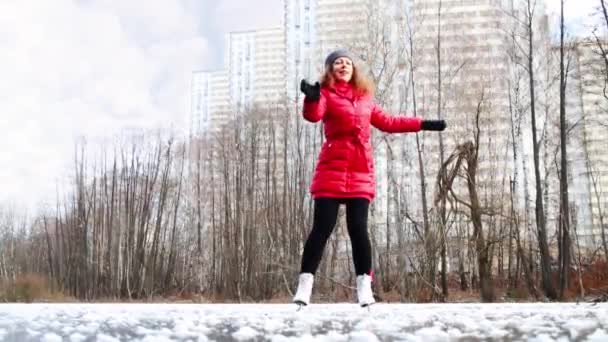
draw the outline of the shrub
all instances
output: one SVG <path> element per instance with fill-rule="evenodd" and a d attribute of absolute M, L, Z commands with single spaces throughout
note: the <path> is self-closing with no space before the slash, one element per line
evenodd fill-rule
<path fill-rule="evenodd" d="M 36 274 L 26 273 L 17 276 L 14 281 L 4 284 L 0 288 L 0 300 L 7 302 L 31 302 L 35 300 L 49 297 L 48 283 L 45 277 Z"/>

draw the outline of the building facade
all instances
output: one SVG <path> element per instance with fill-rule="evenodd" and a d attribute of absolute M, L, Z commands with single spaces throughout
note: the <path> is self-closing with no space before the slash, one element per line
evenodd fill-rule
<path fill-rule="evenodd" d="M 222 69 L 217 71 L 199 71 L 193 72 L 191 82 L 191 105 L 190 128 L 190 136 L 198 136 L 206 132 L 216 132 L 224 121 L 228 120 L 230 109 L 229 78 L 227 72 Z"/>
<path fill-rule="evenodd" d="M 605 215 L 608 208 L 608 154 L 605 149 L 608 144 L 608 99 L 605 95 L 606 80 L 601 76 L 605 73 L 605 64 L 598 46 L 596 42 L 590 42 L 578 41 L 572 50 L 572 70 L 568 83 L 569 90 L 568 107 L 570 118 L 569 123 L 573 126 L 569 152 L 572 171 L 570 192 L 573 196 L 571 206 L 575 211 L 574 216 L 577 221 L 578 233 L 581 244 L 585 246 L 598 246 L 602 241 L 602 228 L 608 234 L 608 221 Z M 603 40 L 604 48 L 608 47 L 608 41 Z"/>

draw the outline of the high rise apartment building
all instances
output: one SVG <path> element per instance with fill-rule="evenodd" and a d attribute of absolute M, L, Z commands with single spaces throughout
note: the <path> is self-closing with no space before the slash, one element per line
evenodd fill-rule
<path fill-rule="evenodd" d="M 604 95 L 605 81 L 601 76 L 605 68 L 597 42 L 584 42 L 580 41 L 575 44 L 572 50 L 572 70 L 568 81 L 567 112 L 571 118 L 569 122 L 573 127 L 569 141 L 569 152 L 572 174 L 571 173 L 570 199 L 573 217 L 577 220 L 577 226 L 580 242 L 583 246 L 596 246 L 601 243 L 602 225 L 604 230 L 608 229 L 608 220 L 605 215 L 608 208 L 608 155 L 605 150 L 608 145 L 608 130 L 606 123 L 608 116 L 608 100 Z M 608 46 L 608 41 L 603 40 L 604 47 Z"/>
<path fill-rule="evenodd" d="M 229 35 L 227 51 L 229 82 L 230 106 L 231 111 L 237 115 L 242 113 L 253 103 L 254 89 L 253 84 L 256 76 L 255 69 L 255 31 L 249 31 L 247 32 L 231 32 Z"/>
<path fill-rule="evenodd" d="M 230 112 L 229 78 L 226 71 L 220 70 L 218 71 L 197 71 L 192 74 L 190 132 L 191 136 L 199 135 L 203 132 L 211 133 L 216 132 L 220 128 L 221 124 L 227 120 Z"/>
<path fill-rule="evenodd" d="M 285 91 L 284 85 L 286 76 L 285 73 L 285 56 L 286 52 L 285 43 L 285 35 L 283 27 L 279 27 L 269 29 L 257 30 L 255 35 L 254 46 L 255 76 L 253 84 L 254 90 L 253 102 L 262 107 L 267 104 L 276 104 L 284 101 Z"/>
<path fill-rule="evenodd" d="M 284 95 L 285 73 L 284 67 L 285 55 L 285 46 L 284 31 L 281 27 L 251 31 L 230 33 L 228 43 L 228 67 L 230 78 L 230 91 L 231 109 L 238 113 L 251 109 L 254 104 L 260 105 L 282 101 Z"/>
<path fill-rule="evenodd" d="M 476 112 L 480 109 L 479 123 L 481 128 L 479 161 L 477 179 L 480 184 L 499 186 L 507 179 L 513 168 L 509 155 L 510 120 L 509 103 L 507 44 L 504 29 L 509 26 L 507 13 L 500 3 L 486 0 L 464 1 L 423 0 L 414 2 L 413 13 L 417 43 L 420 49 L 417 53 L 420 57 L 414 77 L 417 85 L 416 94 L 419 106 L 423 109 L 422 116 L 435 118 L 438 114 L 448 121 L 449 127 L 443 134 L 446 157 L 453 152 L 456 146 L 468 140 L 473 140 L 476 126 Z M 427 147 L 428 165 L 436 170 L 439 163 L 439 137 L 427 135 L 425 143 Z M 438 15 L 440 15 L 440 23 L 438 28 Z M 438 50 L 441 55 L 438 61 Z"/>
<path fill-rule="evenodd" d="M 193 73 L 191 88 L 191 114 L 190 121 L 192 134 L 214 133 L 220 130 L 224 124 L 256 106 L 262 106 L 279 102 L 284 98 L 285 76 L 284 68 L 285 50 L 284 32 L 282 28 L 271 28 L 261 30 L 233 32 L 229 33 L 226 38 L 227 52 L 225 56 L 225 69 L 213 71 L 199 71 Z"/>
<path fill-rule="evenodd" d="M 289 103 L 293 103 L 300 97 L 299 90 L 299 85 L 300 79 L 305 78 L 312 80 L 315 68 L 312 58 L 314 54 L 314 47 L 316 40 L 316 0 L 295 0 L 293 1 L 284 1 L 285 42 L 286 46 L 285 65 L 286 78 L 284 87 Z"/>
<path fill-rule="evenodd" d="M 206 82 L 206 73 L 201 71 L 196 71 L 192 73 L 191 83 L 190 104 L 189 128 L 190 136 L 194 136 L 196 132 L 200 132 L 207 129 L 209 120 L 209 114 L 207 108 L 208 99 L 207 98 L 208 92 Z"/>

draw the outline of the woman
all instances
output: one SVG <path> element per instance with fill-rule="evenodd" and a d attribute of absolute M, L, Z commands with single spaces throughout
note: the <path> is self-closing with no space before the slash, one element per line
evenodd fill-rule
<path fill-rule="evenodd" d="M 368 213 L 369 205 L 375 194 L 375 180 L 371 142 L 371 125 L 387 133 L 417 132 L 423 130 L 443 130 L 446 126 L 444 120 L 423 120 L 417 117 L 388 116 L 373 100 L 373 87 L 371 82 L 359 72 L 350 53 L 345 50 L 337 50 L 328 55 L 325 61 L 325 70 L 320 84 L 311 85 L 304 80 L 301 81 L 301 90 L 305 95 L 303 109 L 303 117 L 312 123 L 323 120 L 325 141 L 321 149 L 310 189 L 314 200 L 314 211 L 313 226 L 304 247 L 298 286 L 293 302 L 302 305 L 307 305 L 310 301 L 314 276 L 320 262 L 326 243 L 334 228 L 340 204 L 344 204 L 346 208 L 347 229 L 350 236 L 355 269 L 358 301 L 361 306 L 368 306 L 375 302 L 371 288 L 371 271 L 372 265 L 371 246 L 367 230 Z"/>

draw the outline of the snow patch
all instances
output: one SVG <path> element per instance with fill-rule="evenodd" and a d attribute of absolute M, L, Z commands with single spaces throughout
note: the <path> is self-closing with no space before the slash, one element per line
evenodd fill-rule
<path fill-rule="evenodd" d="M 170 338 L 165 336 L 152 335 L 149 335 L 140 340 L 143 342 L 167 342 L 174 341 Z"/>
<path fill-rule="evenodd" d="M 137 326 L 136 330 L 135 328 L 135 333 L 138 335 L 143 335 L 143 336 L 151 334 L 153 334 L 157 331 L 155 330 L 149 329 L 145 327 L 141 326 Z"/>
<path fill-rule="evenodd" d="M 574 340 L 578 339 L 582 335 L 586 334 L 593 331 L 598 327 L 598 323 L 594 322 L 578 320 L 573 320 L 569 321 L 566 321 L 563 326 L 564 328 L 568 329 L 570 333 L 570 337 Z"/>
<path fill-rule="evenodd" d="M 449 337 L 448 333 L 437 327 L 427 327 L 421 329 L 416 332 L 416 336 L 420 337 L 423 341 L 428 342 L 436 342 L 449 341 Z"/>
<path fill-rule="evenodd" d="M 606 330 L 600 329 L 596 329 L 592 334 L 588 335 L 586 339 L 584 340 L 587 342 L 603 342 L 608 341 L 608 333 Z"/>
<path fill-rule="evenodd" d="M 345 342 L 349 341 L 349 337 L 345 335 L 334 331 L 330 331 L 330 332 L 324 335 L 318 335 L 314 337 L 319 341 L 326 342 Z M 352 335 L 351 333 L 351 337 L 352 339 Z"/>
<path fill-rule="evenodd" d="M 103 334 L 97 334 L 96 339 L 96 341 L 101 342 L 120 342 L 120 340 L 116 338 L 109 335 Z"/>
<path fill-rule="evenodd" d="M 81 342 L 86 340 L 86 336 L 83 335 L 79 333 L 72 333 L 69 338 L 70 342 Z"/>
<path fill-rule="evenodd" d="M 447 331 L 447 333 L 450 337 L 450 339 L 455 340 L 459 340 L 459 339 L 464 337 L 464 335 L 461 330 L 460 330 L 457 328 L 449 328 Z"/>
<path fill-rule="evenodd" d="M 274 335 L 270 338 L 271 342 L 316 342 L 320 341 L 317 336 L 313 337 L 312 335 L 308 334 L 304 334 L 304 335 L 297 337 L 299 336 L 290 336 L 278 335 Z M 329 341 L 322 341 L 325 342 L 331 342 Z"/>
<path fill-rule="evenodd" d="M 278 330 L 279 330 L 285 326 L 284 323 L 277 319 L 268 319 L 264 322 L 263 329 L 264 331 L 269 332 L 274 332 Z"/>
<path fill-rule="evenodd" d="M 42 337 L 42 341 L 47 342 L 61 342 L 62 340 L 62 338 L 58 335 L 54 333 L 47 333 Z"/>
<path fill-rule="evenodd" d="M 545 334 L 540 334 L 540 335 L 533 337 L 532 337 L 527 341 L 532 342 L 552 342 L 556 340 L 549 335 Z"/>
<path fill-rule="evenodd" d="M 199 324 L 191 320 L 181 319 L 176 322 L 173 331 L 174 331 L 173 335 L 180 339 L 193 339 L 200 335 L 204 335 L 209 333 L 209 328 L 203 325 Z"/>
<path fill-rule="evenodd" d="M 494 328 L 496 329 L 490 329 L 489 337 L 490 337 L 494 340 L 500 340 L 506 338 L 509 334 L 510 333 L 506 330 L 498 328 Z"/>
<path fill-rule="evenodd" d="M 40 335 L 41 333 L 37 331 L 33 330 L 29 328 L 27 328 L 26 331 L 28 336 L 32 337 L 33 338 L 34 338 Z"/>
<path fill-rule="evenodd" d="M 349 338 L 350 336 L 350 341 L 357 342 L 370 342 L 379 341 L 379 340 L 376 335 L 369 331 L 356 331 L 351 333 L 350 332 Z"/>
<path fill-rule="evenodd" d="M 246 326 L 247 327 L 242 327 L 237 331 L 232 334 L 232 336 L 236 339 L 240 341 L 243 340 L 252 339 L 256 337 L 259 333 L 255 330 L 250 327 Z"/>
<path fill-rule="evenodd" d="M 89 324 L 85 324 L 78 326 L 77 331 L 82 333 L 86 335 L 91 335 L 98 331 L 99 326 L 100 325 L 92 322 L 87 323 Z"/>

